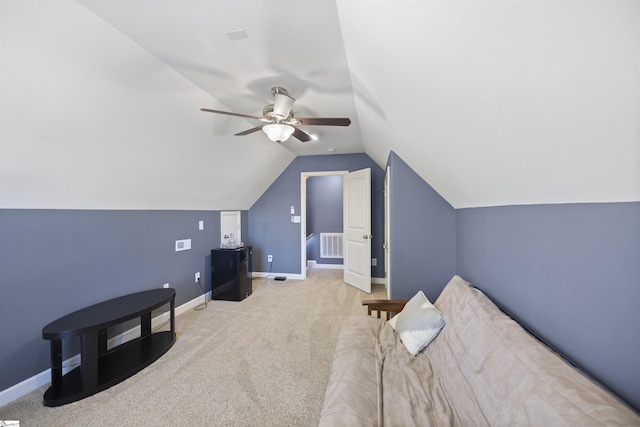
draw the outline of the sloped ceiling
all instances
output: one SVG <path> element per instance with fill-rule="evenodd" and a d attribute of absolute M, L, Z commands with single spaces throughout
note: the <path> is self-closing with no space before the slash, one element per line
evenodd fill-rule
<path fill-rule="evenodd" d="M 383 161 L 392 149 L 456 208 L 518 204 L 632 201 L 640 200 L 640 1 L 478 1 L 374 2 L 338 1 L 338 7 L 354 90 L 357 110 L 367 153 L 379 163 Z"/>
<path fill-rule="evenodd" d="M 640 1 L 517 1 L 407 1 L 153 0 L 13 1 L 0 2 L 2 25 L 0 207 L 143 209 L 248 209 L 296 155 L 365 152 L 383 167 L 392 149 L 456 208 L 513 204 L 640 201 Z M 271 100 L 270 87 L 283 85 L 295 99 L 296 116 L 351 117 L 349 128 L 307 127 L 319 139 L 305 144 L 292 140 L 278 146 L 260 132 L 239 138 L 233 134 L 257 125 L 248 120 L 199 112 L 204 107 L 257 115 Z M 242 29 L 248 37 L 234 42 L 224 32 Z"/>

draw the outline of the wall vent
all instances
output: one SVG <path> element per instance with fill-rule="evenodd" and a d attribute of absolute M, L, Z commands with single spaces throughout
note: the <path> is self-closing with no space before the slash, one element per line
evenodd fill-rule
<path fill-rule="evenodd" d="M 320 233 L 320 254 L 321 258 L 343 258 L 343 233 Z"/>

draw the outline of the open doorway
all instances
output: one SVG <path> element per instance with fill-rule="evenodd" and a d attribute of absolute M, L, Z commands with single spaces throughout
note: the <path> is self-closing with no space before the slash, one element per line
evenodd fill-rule
<path fill-rule="evenodd" d="M 335 217 L 342 217 L 342 204 L 340 204 L 340 210 L 327 215 L 329 221 L 324 221 L 320 220 L 321 224 L 314 223 L 313 216 L 309 222 L 307 209 L 308 207 L 308 189 L 317 189 L 324 184 L 329 184 L 322 191 L 330 192 L 339 191 L 339 195 L 335 194 L 326 194 L 328 200 L 331 200 L 334 207 L 336 206 L 334 202 L 337 197 L 343 198 L 342 187 L 343 177 L 348 174 L 348 171 L 325 171 L 323 172 L 301 172 L 301 228 L 302 232 L 301 241 L 301 267 L 302 279 L 306 278 L 308 253 L 308 248 L 316 256 L 315 248 L 317 247 L 319 252 L 320 233 L 320 229 L 326 229 L 326 227 L 337 227 Z M 333 261 L 324 260 L 322 264 L 329 265 L 342 265 L 342 259 L 335 258 Z M 330 180 L 313 182 L 313 179 L 318 178 L 326 177 Z M 310 224 L 313 228 L 316 224 L 320 227 L 313 230 L 307 228 Z M 340 186 L 339 190 L 335 187 L 339 180 Z M 342 228 L 338 231 L 342 232 Z M 312 181 L 308 182 L 310 178 Z"/>
<path fill-rule="evenodd" d="M 321 176 L 309 176 L 307 180 L 306 227 L 306 235 L 307 264 L 308 268 L 342 269 L 344 260 L 343 247 L 343 175 L 323 175 Z"/>
<path fill-rule="evenodd" d="M 308 187 L 307 182 L 311 177 L 320 176 L 341 175 L 343 182 L 343 231 L 340 243 L 343 254 L 343 273 L 345 282 L 367 293 L 371 293 L 371 230 L 371 168 L 367 168 L 352 172 L 345 171 L 323 172 L 301 172 L 301 276 L 305 280 L 307 271 L 307 239 L 310 234 L 308 229 L 307 200 Z"/>

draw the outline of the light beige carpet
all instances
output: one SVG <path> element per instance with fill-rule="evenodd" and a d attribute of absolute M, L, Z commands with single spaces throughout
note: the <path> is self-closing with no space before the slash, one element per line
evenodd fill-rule
<path fill-rule="evenodd" d="M 173 347 L 157 361 L 136 375 L 109 389 L 80 401 L 54 408 L 43 407 L 42 398 L 46 386 L 32 392 L 0 409 L 0 420 L 19 420 L 21 427 L 40 426 L 161 426 L 171 425 L 194 426 L 316 426 L 318 422 L 337 338 L 342 323 L 348 316 L 367 314 L 360 300 L 384 297 L 384 289 L 379 289 L 372 295 L 363 293 L 343 283 L 341 270 L 317 270 L 309 271 L 307 280 L 278 282 L 271 279 L 255 279 L 253 295 L 241 302 L 210 301 L 206 310 L 186 312 L 176 318 L 177 340 Z"/>

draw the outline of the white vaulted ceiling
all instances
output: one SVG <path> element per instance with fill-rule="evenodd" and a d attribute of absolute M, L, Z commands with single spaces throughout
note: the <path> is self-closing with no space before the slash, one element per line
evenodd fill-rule
<path fill-rule="evenodd" d="M 471 0 L 467 1 L 244 0 L 117 0 L 49 1 L 7 0 L 0 2 L 1 62 L 0 207 L 143 209 L 248 209 L 296 155 L 366 152 L 383 168 L 392 149 L 456 208 L 515 204 L 640 201 L 640 1 Z M 305 129 L 319 138 L 304 145 L 293 139 L 278 146 L 260 132 L 241 137 L 232 135 L 257 125 L 250 120 L 201 112 L 202 107 L 258 115 L 271 100 L 270 88 L 284 86 L 295 99 L 294 112 L 299 117 L 351 117 L 349 128 L 310 126 Z M 232 41 L 225 32 L 243 29 L 248 38 Z"/>
<path fill-rule="evenodd" d="M 354 92 L 368 93 L 368 98 L 355 98 L 366 151 L 379 163 L 392 149 L 455 207 L 574 202 L 600 202 L 640 200 L 640 1 L 480 1 L 338 2 Z"/>

